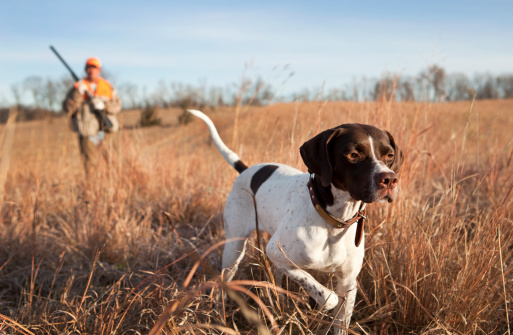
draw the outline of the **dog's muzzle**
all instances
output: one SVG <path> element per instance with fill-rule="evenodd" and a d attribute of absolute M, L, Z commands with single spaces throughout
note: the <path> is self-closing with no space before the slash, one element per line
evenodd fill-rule
<path fill-rule="evenodd" d="M 376 186 L 376 191 L 378 200 L 386 200 L 390 203 L 394 200 L 397 193 L 397 187 L 398 177 L 396 173 L 392 172 L 382 172 L 374 175 L 374 182 Z"/>

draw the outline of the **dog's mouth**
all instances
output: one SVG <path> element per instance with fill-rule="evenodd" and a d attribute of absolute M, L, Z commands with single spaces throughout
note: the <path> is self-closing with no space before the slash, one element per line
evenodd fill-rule
<path fill-rule="evenodd" d="M 389 188 L 376 190 L 373 192 L 369 190 L 369 191 L 362 195 L 350 193 L 352 197 L 357 200 L 363 201 L 364 203 L 385 202 L 391 203 L 395 200 L 397 193 L 397 187 Z"/>
<path fill-rule="evenodd" d="M 378 190 L 377 199 L 376 201 L 382 202 L 386 201 L 389 203 L 393 202 L 395 199 L 397 192 L 397 187 L 393 187 L 395 188 L 389 188 Z"/>
<path fill-rule="evenodd" d="M 394 197 L 390 195 L 389 196 L 388 194 L 384 196 L 380 201 L 388 201 L 386 202 L 390 203 L 394 201 Z"/>

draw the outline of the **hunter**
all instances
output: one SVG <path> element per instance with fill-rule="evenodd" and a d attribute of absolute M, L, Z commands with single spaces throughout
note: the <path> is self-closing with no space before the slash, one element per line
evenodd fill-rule
<path fill-rule="evenodd" d="M 72 130 L 78 133 L 78 137 L 80 152 L 85 167 L 86 177 L 90 177 L 94 172 L 98 165 L 99 157 L 102 151 L 102 142 L 119 130 L 119 123 L 116 116 L 121 110 L 121 101 L 117 92 L 108 81 L 100 77 L 101 69 L 101 61 L 97 58 L 94 57 L 87 59 L 85 67 L 86 77 L 74 83 L 74 85 L 68 93 L 63 103 L 63 110 L 68 114 Z"/>

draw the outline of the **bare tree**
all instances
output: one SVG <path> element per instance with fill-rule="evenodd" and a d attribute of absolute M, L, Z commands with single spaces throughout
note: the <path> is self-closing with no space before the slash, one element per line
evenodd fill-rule
<path fill-rule="evenodd" d="M 466 75 L 457 73 L 453 74 L 447 76 L 447 99 L 453 101 L 463 100 L 467 100 L 472 99 L 474 94 L 474 90 L 470 81 Z"/>
<path fill-rule="evenodd" d="M 36 109 L 41 108 L 41 104 L 43 97 L 43 80 L 41 77 L 37 76 L 31 76 L 26 78 L 23 82 L 23 88 L 31 94 L 33 101 L 34 105 Z"/>
<path fill-rule="evenodd" d="M 43 107 L 49 110 L 56 110 L 56 106 L 58 94 L 58 84 L 50 79 L 47 79 L 45 84 L 43 85 L 42 90 L 41 96 L 42 104 Z"/>
<path fill-rule="evenodd" d="M 64 100 L 69 90 L 73 88 L 74 80 L 68 75 L 62 75 L 60 79 L 56 81 L 56 85 L 58 88 L 57 102 L 59 106 L 59 109 L 62 108 L 62 103 Z"/>
<path fill-rule="evenodd" d="M 253 105 L 260 106 L 268 104 L 272 100 L 274 96 L 273 90 L 271 86 L 265 82 L 261 77 L 256 77 L 258 78 L 254 81 L 248 79 L 247 83 L 248 85 L 246 90 L 242 94 L 242 104 L 247 105 Z"/>
<path fill-rule="evenodd" d="M 13 84 L 11 84 L 10 89 L 11 87 L 11 92 L 15 100 L 15 104 L 18 109 L 21 105 L 22 101 L 23 89 L 21 84 L 17 83 Z"/>
<path fill-rule="evenodd" d="M 432 85 L 434 89 L 435 93 L 435 97 L 437 101 L 444 101 L 446 98 L 445 81 L 446 74 L 445 76 L 445 70 L 435 64 L 428 68 L 429 73 L 430 71 Z"/>
<path fill-rule="evenodd" d="M 223 89 L 220 87 L 212 87 L 209 89 L 208 98 L 208 104 L 212 107 L 221 107 L 225 105 L 225 103 L 223 97 Z"/>
<path fill-rule="evenodd" d="M 423 100 L 438 101 L 444 101 L 446 98 L 446 74 L 444 69 L 435 64 L 434 64 L 427 67 L 427 69 L 420 72 L 417 78 L 417 83 L 418 97 L 424 96 Z"/>
<path fill-rule="evenodd" d="M 506 75 L 501 75 L 497 77 L 497 82 L 498 88 L 501 92 L 500 96 L 505 99 L 509 98 L 513 98 L 513 74 L 504 74 Z"/>
<path fill-rule="evenodd" d="M 164 80 L 160 80 L 154 92 L 151 96 L 150 98 L 152 102 L 152 104 L 158 106 L 163 107 L 167 107 L 170 103 L 171 98 L 168 86 Z"/>
<path fill-rule="evenodd" d="M 384 78 L 375 83 L 374 90 L 374 100 L 387 100 L 387 101 L 395 99 L 395 92 L 397 81 L 397 79 L 393 78 L 391 74 L 386 74 Z"/>
<path fill-rule="evenodd" d="M 130 109 L 137 108 L 142 106 L 139 95 L 139 87 L 132 83 L 127 82 L 122 84 L 118 87 L 118 92 L 120 96 L 123 101 L 124 109 Z"/>
<path fill-rule="evenodd" d="M 300 102 L 307 102 L 312 100 L 311 97 L 312 93 L 311 95 L 310 89 L 306 88 L 304 88 L 297 93 L 293 94 L 292 99 Z"/>
<path fill-rule="evenodd" d="M 409 78 L 402 78 L 399 81 L 397 85 L 397 94 L 398 98 L 402 101 L 415 101 L 414 84 L 413 80 Z"/>
<path fill-rule="evenodd" d="M 486 73 L 487 74 L 476 74 L 473 79 L 474 79 L 474 84 L 476 88 L 476 99 L 497 99 L 499 96 L 499 91 L 498 91 L 495 78 L 491 75 Z"/>
<path fill-rule="evenodd" d="M 326 99 L 330 101 L 343 101 L 348 100 L 346 96 L 345 90 L 341 89 L 334 88 L 329 90 L 326 96 Z"/>

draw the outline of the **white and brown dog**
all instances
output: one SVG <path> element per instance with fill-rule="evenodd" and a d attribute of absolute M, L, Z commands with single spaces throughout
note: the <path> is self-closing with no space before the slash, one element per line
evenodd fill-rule
<path fill-rule="evenodd" d="M 226 279 L 231 280 L 245 252 L 246 241 L 242 240 L 255 230 L 255 216 L 258 212 L 259 228 L 272 235 L 266 247 L 266 253 L 276 268 L 276 283 L 281 286 L 283 273 L 302 286 L 316 302 L 327 310 L 334 309 L 340 313 L 336 317 L 334 334 L 346 333 L 343 329 L 348 326 L 354 307 L 357 286 L 356 279 L 361 269 L 364 257 L 363 226 L 365 204 L 382 201 L 392 202 L 397 194 L 397 175 L 402 163 L 402 154 L 390 133 L 369 125 L 355 124 L 344 124 L 320 133 L 301 146 L 300 153 L 309 173 L 304 173 L 292 167 L 276 163 L 257 164 L 248 168 L 240 161 L 239 157 L 222 142 L 212 121 L 200 111 L 188 111 L 205 122 L 209 129 L 214 143 L 228 163 L 240 173 L 226 201 L 224 213 L 224 224 L 227 241 L 223 252 L 222 266 L 226 273 Z M 335 293 L 322 285 L 310 274 L 309 269 L 335 275 L 337 280 Z M 252 197 L 246 190 L 252 191 L 256 201 L 256 209 Z"/>

